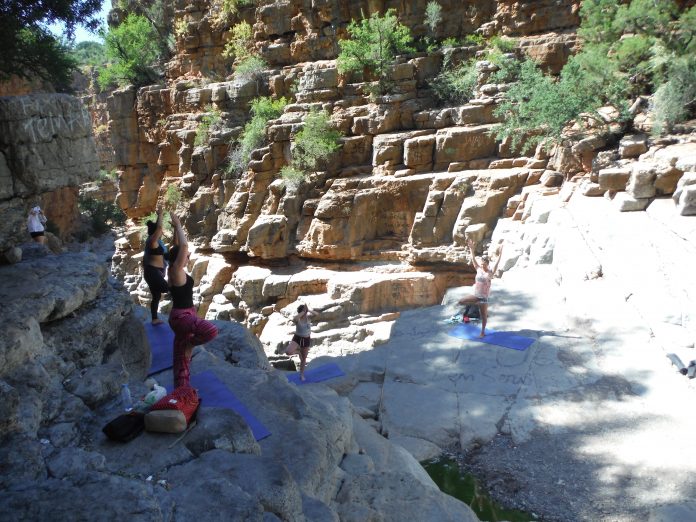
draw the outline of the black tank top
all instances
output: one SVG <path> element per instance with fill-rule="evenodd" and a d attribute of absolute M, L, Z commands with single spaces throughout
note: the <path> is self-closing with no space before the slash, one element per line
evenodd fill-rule
<path fill-rule="evenodd" d="M 173 303 L 173 308 L 180 309 L 193 308 L 193 288 L 194 280 L 188 273 L 186 276 L 186 283 L 181 286 L 174 286 L 170 285 L 170 293 Z"/>
<path fill-rule="evenodd" d="M 150 241 L 148 236 L 145 246 L 143 260 L 143 265 L 150 265 L 151 257 L 156 255 L 163 256 L 166 261 L 168 258 L 168 254 L 162 245 L 161 241 L 158 241 L 158 245 L 154 248 L 150 247 Z"/>

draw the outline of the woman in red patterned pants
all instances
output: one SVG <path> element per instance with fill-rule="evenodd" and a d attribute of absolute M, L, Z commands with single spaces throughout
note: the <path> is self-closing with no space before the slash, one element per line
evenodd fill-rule
<path fill-rule="evenodd" d="M 193 302 L 193 278 L 184 271 L 190 256 L 186 237 L 179 219 L 175 214 L 171 212 L 171 221 L 175 231 L 175 244 L 170 251 L 168 278 L 173 305 L 168 322 L 175 334 L 173 350 L 173 367 L 174 387 L 188 386 L 190 381 L 190 363 L 193 347 L 210 341 L 218 335 L 218 328 L 211 322 L 198 318 Z"/>

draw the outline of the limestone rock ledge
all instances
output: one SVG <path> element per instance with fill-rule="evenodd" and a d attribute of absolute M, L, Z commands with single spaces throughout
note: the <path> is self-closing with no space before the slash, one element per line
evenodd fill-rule
<path fill-rule="evenodd" d="M 89 114 L 79 100 L 73 96 L 58 94 L 38 94 L 0 98 L 0 214 L 3 218 L 0 228 L 0 251 L 26 239 L 26 220 L 29 208 L 38 203 L 42 205 L 50 223 L 62 232 L 69 232 L 75 223 L 77 216 L 76 204 L 79 185 L 96 177 L 99 167 Z"/>
<path fill-rule="evenodd" d="M 282 372 L 270 370 L 259 340 L 237 322 L 219 321 L 220 336 L 194 352 L 192 372 L 213 371 L 273 434 L 257 443 L 244 419 L 229 409 L 202 408 L 195 428 L 179 443 L 176 435 L 144 434 L 127 444 L 110 443 L 101 432 L 103 425 L 118 414 L 117 396 L 120 384 L 128 381 L 135 398 L 146 392 L 142 380 L 150 362 L 143 327 L 135 316 L 128 294 L 109 281 L 106 265 L 89 254 L 50 255 L 42 248 L 33 248 L 21 263 L 0 268 L 0 298 L 5 305 L 1 329 L 0 400 L 0 510 L 3 520 L 89 519 L 168 520 L 309 520 L 430 520 L 477 521 L 475 514 L 464 504 L 442 493 L 408 452 L 379 435 L 357 414 L 349 401 L 323 385 L 299 387 L 289 383 Z M 160 383 L 171 384 L 170 371 L 156 375 Z"/>

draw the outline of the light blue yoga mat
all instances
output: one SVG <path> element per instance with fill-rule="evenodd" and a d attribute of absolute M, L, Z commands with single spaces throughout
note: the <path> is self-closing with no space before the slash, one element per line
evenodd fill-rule
<path fill-rule="evenodd" d="M 479 325 L 462 323 L 454 327 L 448 331 L 448 335 L 459 338 L 482 342 L 516 350 L 521 351 L 525 350 L 537 340 L 507 332 L 499 332 L 488 329 L 486 334 L 483 338 L 479 337 L 481 329 Z"/>
<path fill-rule="evenodd" d="M 151 366 L 148 372 L 148 376 L 153 375 L 167 369 L 173 368 L 173 347 L 174 333 L 166 322 L 158 325 L 153 325 L 148 321 L 144 326 L 150 346 L 152 357 Z"/>
<path fill-rule="evenodd" d="M 305 381 L 301 381 L 299 372 L 290 372 L 287 377 L 289 382 L 300 385 L 311 383 L 316 383 L 337 377 L 344 376 L 345 374 L 336 363 L 330 363 L 305 370 Z"/>
<path fill-rule="evenodd" d="M 191 386 L 197 389 L 200 397 L 202 401 L 200 405 L 204 408 L 209 407 L 214 407 L 227 408 L 233 410 L 245 419 L 257 441 L 261 440 L 271 435 L 271 433 L 224 384 L 217 377 L 211 370 L 208 370 L 191 376 Z"/>

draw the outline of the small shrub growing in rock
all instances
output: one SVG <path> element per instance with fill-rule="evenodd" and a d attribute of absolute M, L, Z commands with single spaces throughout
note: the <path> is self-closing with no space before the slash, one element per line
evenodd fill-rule
<path fill-rule="evenodd" d="M 354 21 L 347 27 L 350 38 L 339 41 L 340 52 L 337 62 L 339 72 L 343 73 L 352 72 L 362 73 L 368 71 L 378 80 L 377 90 L 380 95 L 388 92 L 391 87 L 388 77 L 389 69 L 392 65 L 397 54 L 413 52 L 412 39 L 409 29 L 405 26 L 399 23 L 394 9 L 389 9 L 384 16 L 374 13 L 369 17 L 358 22 Z"/>
<path fill-rule="evenodd" d="M 442 104 L 452 104 L 457 105 L 465 103 L 472 98 L 478 75 L 474 61 L 470 61 L 461 64 L 455 67 L 451 67 L 447 64 L 444 65 L 443 69 L 430 83 L 431 88 L 438 101 Z"/>
<path fill-rule="evenodd" d="M 295 137 L 294 147 L 292 153 L 292 161 L 294 166 L 305 171 L 314 171 L 336 151 L 340 148 L 341 133 L 332 127 L 328 113 L 324 111 L 312 110 L 305 119 L 304 127 Z"/>
<path fill-rule="evenodd" d="M 280 173 L 281 177 L 288 186 L 297 188 L 305 178 L 305 174 L 303 171 L 296 168 L 292 166 L 287 165 L 282 167 Z"/>
<path fill-rule="evenodd" d="M 517 39 L 495 35 L 489 40 L 488 44 L 495 49 L 502 53 L 510 53 L 514 52 L 518 44 Z"/>
<path fill-rule="evenodd" d="M 234 73 L 235 78 L 246 79 L 248 80 L 258 78 L 269 65 L 260 57 L 255 55 L 251 55 L 242 60 L 235 68 Z"/>
<path fill-rule="evenodd" d="M 81 213 L 89 217 L 93 231 L 97 234 L 103 234 L 109 230 L 114 226 L 120 226 L 125 223 L 126 217 L 121 208 L 114 203 L 81 196 L 78 201 L 78 207 Z"/>
<path fill-rule="evenodd" d="M 174 27 L 174 33 L 177 38 L 182 38 L 187 34 L 188 30 L 188 23 L 186 19 L 182 18 L 175 22 Z"/>
<path fill-rule="evenodd" d="M 324 111 L 312 110 L 305 118 L 303 129 L 295 135 L 294 145 L 292 149 L 292 155 L 291 164 L 282 168 L 280 174 L 283 179 L 295 186 L 305 177 L 305 173 L 318 170 L 340 146 L 341 133 L 332 127 L 328 113 Z"/>
<path fill-rule="evenodd" d="M 115 168 L 110 170 L 100 169 L 97 181 L 99 184 L 109 181 L 113 181 L 113 182 L 117 181 L 118 177 L 118 172 Z"/>
<path fill-rule="evenodd" d="M 242 60 L 254 54 L 253 43 L 253 33 L 251 25 L 244 20 L 232 27 L 231 34 L 231 39 L 226 43 L 222 53 L 224 57 L 232 59 Z"/>
<path fill-rule="evenodd" d="M 653 133 L 658 135 L 665 130 L 670 131 L 676 123 L 685 120 L 696 107 L 696 60 L 685 58 L 674 61 L 669 70 L 669 80 L 658 88 L 653 98 L 653 110 L 654 118 Z"/>
<path fill-rule="evenodd" d="M 431 1 L 426 5 L 425 16 L 425 24 L 429 28 L 431 32 L 435 32 L 437 26 L 441 23 L 442 19 L 442 8 L 439 3 L 435 1 Z"/>
<path fill-rule="evenodd" d="M 251 112 L 252 118 L 245 126 L 236 146 L 231 148 L 227 158 L 227 165 L 225 169 L 225 174 L 228 178 L 240 175 L 246 168 L 251 156 L 252 151 L 258 148 L 264 143 L 266 126 L 269 120 L 278 118 L 283 112 L 285 106 L 288 102 L 286 98 L 282 97 L 276 100 L 269 97 L 261 97 L 252 101 L 251 106 Z"/>
<path fill-rule="evenodd" d="M 181 200 L 181 193 L 177 185 L 171 183 L 167 188 L 165 192 L 164 199 L 165 208 L 170 210 L 174 210 Z"/>
<path fill-rule="evenodd" d="M 211 130 L 220 124 L 221 120 L 221 112 L 217 109 L 215 109 L 211 106 L 207 106 L 206 109 L 207 114 L 202 117 L 201 122 L 198 128 L 194 140 L 194 146 L 200 146 L 204 145 L 208 142 Z"/>

